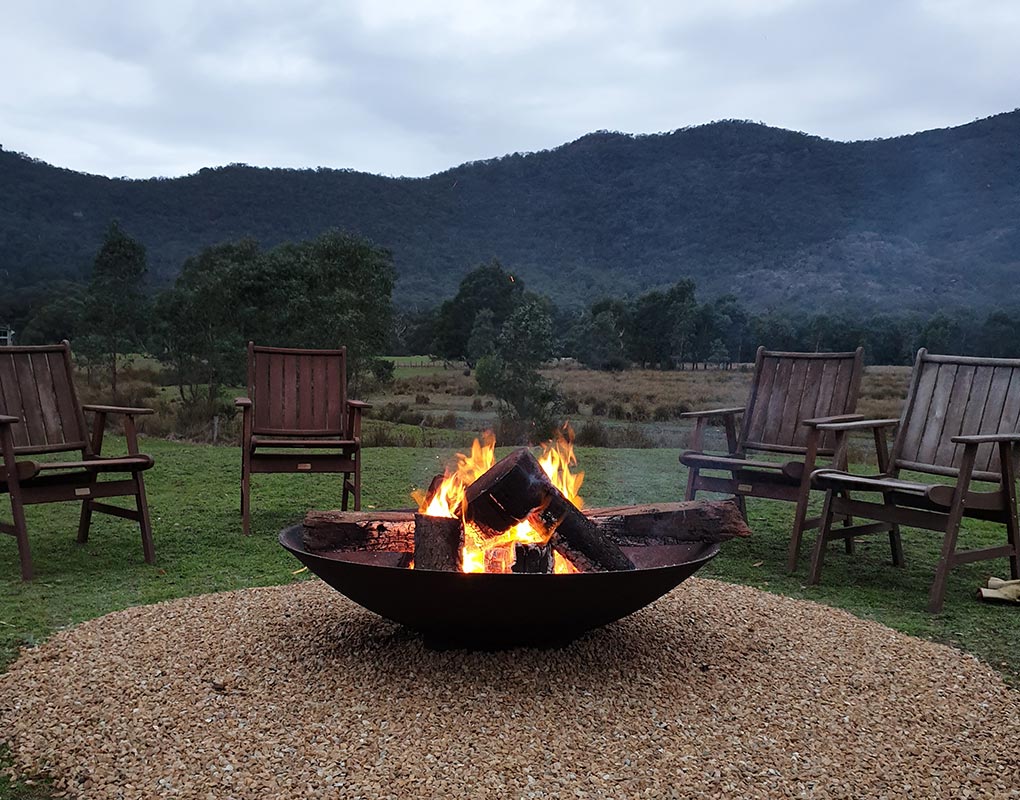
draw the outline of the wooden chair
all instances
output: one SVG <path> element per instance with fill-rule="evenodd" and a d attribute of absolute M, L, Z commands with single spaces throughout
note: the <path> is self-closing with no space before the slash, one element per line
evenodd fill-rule
<path fill-rule="evenodd" d="M 834 445 L 835 435 L 822 430 L 826 422 L 864 418 L 855 412 L 863 369 L 863 348 L 843 353 L 797 353 L 773 352 L 758 348 L 753 379 L 747 406 L 684 413 L 680 416 L 697 420 L 689 448 L 679 459 L 689 469 L 685 498 L 692 501 L 699 490 L 734 494 L 746 519 L 745 496 L 788 501 L 797 503 L 788 552 L 788 570 L 795 571 L 804 530 L 820 526 L 820 518 L 807 519 L 811 474 L 818 458 L 830 458 L 834 466 L 845 466 L 845 454 L 837 455 Z M 705 424 L 711 418 L 723 418 L 728 450 L 724 455 L 702 451 Z M 789 456 L 782 462 L 750 457 L 748 452 L 773 453 Z M 704 470 L 729 473 L 724 476 L 703 474 Z M 743 416 L 739 436 L 735 417 Z"/>
<path fill-rule="evenodd" d="M 254 473 L 281 473 L 302 472 L 343 474 L 342 509 L 347 510 L 350 494 L 354 499 L 354 510 L 361 510 L 361 411 L 370 404 L 347 398 L 346 347 L 335 350 L 313 350 L 256 346 L 248 342 L 247 396 L 236 400 L 235 405 L 243 410 L 241 508 L 244 535 L 250 534 L 250 476 Z"/>
<path fill-rule="evenodd" d="M 24 510 L 25 505 L 65 501 L 82 501 L 77 540 L 81 543 L 87 541 L 93 512 L 101 512 L 139 522 L 144 560 L 152 564 L 155 559 L 143 472 L 153 466 L 153 458 L 139 452 L 135 417 L 152 413 L 151 409 L 79 404 L 74 384 L 69 342 L 65 341 L 58 345 L 0 347 L 0 444 L 3 460 L 0 470 L 0 494 L 9 494 L 14 524 L 0 522 L 0 530 L 17 538 L 23 580 L 34 577 Z M 109 458 L 101 456 L 106 420 L 108 414 L 123 414 L 129 455 Z M 18 460 L 19 456 L 58 453 L 80 450 L 80 458 L 56 461 Z M 129 496 L 136 498 L 134 510 L 98 502 L 98 498 Z M 95 414 L 91 440 L 88 435 L 84 410 Z M 128 475 L 116 480 L 99 481 L 100 474 Z"/>
<path fill-rule="evenodd" d="M 843 441 L 853 431 L 873 431 L 879 474 L 867 477 L 826 469 L 814 472 L 816 486 L 827 489 L 822 528 L 813 553 L 809 583 L 818 583 L 828 541 L 888 531 L 894 564 L 903 565 L 900 524 L 944 533 L 941 554 L 929 596 L 928 611 L 935 614 L 942 610 L 949 571 L 957 564 L 1008 556 L 1012 578 L 1020 578 L 1020 541 L 1015 483 L 1020 424 L 1020 360 L 930 355 L 922 348 L 917 355 L 908 395 L 900 420 L 884 419 L 820 425 L 822 429 L 837 433 Z M 993 521 L 1006 526 L 1006 545 L 960 552 L 955 548 L 964 517 Z M 833 516 L 850 514 L 878 521 L 832 531 Z M 901 470 L 956 479 L 954 485 L 900 478 Z M 881 502 L 856 501 L 838 493 L 848 489 L 881 494 Z M 899 424 L 891 454 L 887 450 L 885 430 Z M 972 481 L 996 484 L 989 491 L 972 490 Z"/>

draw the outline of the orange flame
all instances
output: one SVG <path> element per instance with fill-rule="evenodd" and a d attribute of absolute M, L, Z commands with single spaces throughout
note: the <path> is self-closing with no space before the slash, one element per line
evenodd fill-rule
<path fill-rule="evenodd" d="M 430 498 L 420 489 L 411 493 L 422 515 L 465 518 L 465 543 L 463 554 L 463 572 L 510 572 L 513 563 L 515 543 L 546 544 L 555 532 L 534 512 L 525 520 L 489 539 L 474 525 L 466 521 L 466 489 L 495 463 L 495 436 L 487 431 L 472 443 L 471 455 L 457 453 L 455 466 L 446 470 L 442 482 Z M 541 444 L 543 453 L 538 461 L 555 487 L 578 508 L 583 508 L 583 499 L 578 493 L 584 478 L 584 473 L 570 471 L 577 463 L 573 448 L 573 431 L 567 423 L 552 441 Z M 570 561 L 556 552 L 554 556 L 554 572 L 558 574 L 574 573 L 578 571 Z"/>

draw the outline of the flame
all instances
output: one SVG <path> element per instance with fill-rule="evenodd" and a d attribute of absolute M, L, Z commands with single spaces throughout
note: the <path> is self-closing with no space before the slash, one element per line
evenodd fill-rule
<path fill-rule="evenodd" d="M 495 436 L 491 431 L 487 431 L 482 434 L 482 441 L 474 440 L 470 455 L 456 453 L 456 466 L 454 470 L 447 469 L 441 484 L 432 497 L 428 498 L 423 490 L 415 490 L 412 494 L 413 499 L 419 504 L 419 513 L 439 517 L 465 517 L 464 499 L 467 487 L 495 464 Z"/>
<path fill-rule="evenodd" d="M 536 510 L 525 520 L 493 537 L 487 537 L 474 525 L 466 521 L 466 489 L 480 476 L 495 464 L 495 435 L 486 430 L 481 440 L 475 439 L 469 456 L 458 452 L 454 467 L 446 469 L 441 483 L 430 498 L 423 489 L 411 492 L 421 514 L 444 517 L 459 517 L 465 521 L 465 545 L 463 549 L 462 570 L 466 572 L 511 572 L 514 556 L 514 543 L 547 544 L 556 527 L 547 525 Z M 578 464 L 573 447 L 573 429 L 566 423 L 554 439 L 541 445 L 543 453 L 538 461 L 555 487 L 579 509 L 583 507 L 583 499 L 579 493 L 585 473 L 570 470 Z M 554 573 L 569 574 L 579 572 L 570 561 L 558 553 L 554 553 Z"/>

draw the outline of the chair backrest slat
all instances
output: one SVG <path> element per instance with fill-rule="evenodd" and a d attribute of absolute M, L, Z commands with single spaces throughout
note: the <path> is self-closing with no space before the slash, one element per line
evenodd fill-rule
<path fill-rule="evenodd" d="M 0 347 L 0 413 L 18 417 L 23 421 L 12 426 L 15 451 L 20 454 L 79 450 L 88 451 L 86 426 L 74 387 L 69 347 L 65 341 L 61 345 Z"/>
<path fill-rule="evenodd" d="M 346 434 L 344 410 L 346 406 L 346 348 L 335 350 L 308 350 L 261 347 L 249 343 L 248 393 L 253 402 L 253 433 L 266 435 L 306 435 L 341 436 Z"/>
<path fill-rule="evenodd" d="M 905 404 L 892 455 L 894 468 L 957 476 L 964 447 L 952 442 L 954 436 L 1017 432 L 1020 424 L 1020 360 L 929 355 L 923 348 L 916 358 L 910 393 Z M 981 479 L 997 480 L 1000 472 L 999 456 L 995 444 L 979 445 L 974 474 Z"/>
<path fill-rule="evenodd" d="M 861 348 L 848 353 L 793 353 L 771 352 L 759 348 L 751 394 L 741 433 L 742 449 L 784 452 L 802 452 L 806 450 L 808 431 L 801 421 L 815 417 L 854 413 L 856 406 L 863 365 L 863 352 Z M 822 454 L 831 453 L 834 445 L 834 435 L 826 434 L 821 441 Z"/>

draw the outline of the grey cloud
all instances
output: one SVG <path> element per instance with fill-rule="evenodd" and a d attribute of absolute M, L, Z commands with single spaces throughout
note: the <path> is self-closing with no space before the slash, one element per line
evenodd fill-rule
<path fill-rule="evenodd" d="M 424 175 L 470 160 L 551 147 L 595 129 L 654 132 L 735 116 L 840 139 L 873 138 L 956 124 L 1018 106 L 1015 76 L 1020 74 L 1020 12 L 1005 2 L 826 2 L 742 0 L 619 3 L 534 1 L 514 3 L 408 2 L 230 2 L 69 4 L 52 2 L 10 4 L 0 36 L 0 67 L 8 77 L 0 91 L 0 144 L 66 167 L 114 175 L 181 174 L 237 160 L 260 165 L 348 167 L 386 174 Z"/>

